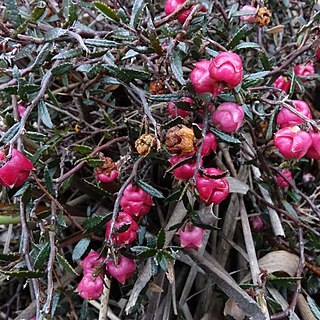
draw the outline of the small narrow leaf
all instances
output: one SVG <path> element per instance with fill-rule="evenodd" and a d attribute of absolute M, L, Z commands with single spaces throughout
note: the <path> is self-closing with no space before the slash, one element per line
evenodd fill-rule
<path fill-rule="evenodd" d="M 299 217 L 296 211 L 290 203 L 285 200 L 283 200 L 282 203 L 286 211 L 297 220 L 299 220 Z"/>
<path fill-rule="evenodd" d="M 137 184 L 146 192 L 152 196 L 158 198 L 165 198 L 162 192 L 159 191 L 147 183 L 143 181 L 138 181 Z"/>
<path fill-rule="evenodd" d="M 210 128 L 210 132 L 211 130 L 212 132 L 213 133 L 221 139 L 227 142 L 234 143 L 239 144 L 237 143 L 241 143 L 241 141 L 240 140 L 229 135 L 219 130 L 214 128 Z"/>
<path fill-rule="evenodd" d="M 102 2 L 98 1 L 94 1 L 93 4 L 104 16 L 114 21 L 119 21 L 119 18 L 116 12 L 112 9 L 106 4 Z"/>
<path fill-rule="evenodd" d="M 137 25 L 143 10 L 145 3 L 144 5 L 144 0 L 135 0 L 135 1 L 133 5 L 130 21 L 129 25 L 133 28 L 136 28 Z"/>
<path fill-rule="evenodd" d="M 74 261 L 80 259 L 83 255 L 87 249 L 90 243 L 90 238 L 84 238 L 80 240 L 75 247 L 72 254 L 72 260 Z"/>
<path fill-rule="evenodd" d="M 4 7 L 6 10 L 8 18 L 8 21 L 13 24 L 13 26 L 17 28 L 18 27 L 22 24 L 22 21 L 21 16 L 18 9 L 20 7 L 16 4 L 18 3 L 14 0 L 4 0 Z"/>
<path fill-rule="evenodd" d="M 158 233 L 157 238 L 157 247 L 158 249 L 162 249 L 165 243 L 166 236 L 165 232 L 163 228 L 161 228 Z"/>
<path fill-rule="evenodd" d="M 93 149 L 91 147 L 84 145 L 76 145 L 72 147 L 73 150 L 85 155 L 87 155 L 91 153 Z"/>
<path fill-rule="evenodd" d="M 34 262 L 34 269 L 37 270 L 41 268 L 48 258 L 50 251 L 50 244 L 48 241 L 47 243 L 43 245 L 43 246 L 37 255 Z"/>
<path fill-rule="evenodd" d="M 80 48 L 75 48 L 67 51 L 63 51 L 53 57 L 52 60 L 57 60 L 68 59 L 81 56 L 83 52 L 84 51 Z"/>
<path fill-rule="evenodd" d="M 53 123 L 52 123 L 50 115 L 45 103 L 43 100 L 40 100 L 38 104 L 40 118 L 44 125 L 49 128 L 53 128 Z"/>
<path fill-rule="evenodd" d="M 41 278 L 45 275 L 44 274 L 43 272 L 39 272 L 29 271 L 17 269 L 14 269 L 10 271 L 0 270 L 0 274 L 1 273 L 8 276 L 12 278 Z"/>
<path fill-rule="evenodd" d="M 314 315 L 317 319 L 318 320 L 320 320 L 320 310 L 318 306 L 312 298 L 308 295 L 307 296 L 307 300 L 308 304 L 310 307 L 310 308 Z"/>
<path fill-rule="evenodd" d="M 247 26 L 249 25 L 244 25 L 243 27 L 238 30 L 230 41 L 227 45 L 228 50 L 229 49 L 232 49 L 237 45 L 239 44 L 241 40 L 247 37 L 254 29 L 255 28 L 249 27 Z"/>
<path fill-rule="evenodd" d="M 73 66 L 73 63 L 63 63 L 61 64 L 56 67 L 52 68 L 52 70 L 51 70 L 53 75 L 56 76 L 61 75 L 68 72 Z"/>
<path fill-rule="evenodd" d="M 243 42 L 239 44 L 234 48 L 235 52 L 236 50 L 245 49 L 261 49 L 261 46 L 258 44 L 254 42 Z"/>
<path fill-rule="evenodd" d="M 54 195 L 54 188 L 51 176 L 47 166 L 46 166 L 44 170 L 44 174 L 45 184 L 50 194 Z"/>
<path fill-rule="evenodd" d="M 20 123 L 16 123 L 1 137 L 0 141 L 7 142 L 9 142 L 16 134 L 19 130 L 20 126 Z"/>
<path fill-rule="evenodd" d="M 185 85 L 186 83 L 185 79 L 183 77 L 183 70 L 182 61 L 178 51 L 174 50 L 172 52 L 172 56 L 171 69 L 176 79 L 181 85 Z"/>
<path fill-rule="evenodd" d="M 70 272 L 78 276 L 79 275 L 69 263 L 61 254 L 57 253 L 56 256 L 57 261 L 61 267 L 62 266 L 65 270 L 65 271 Z"/>

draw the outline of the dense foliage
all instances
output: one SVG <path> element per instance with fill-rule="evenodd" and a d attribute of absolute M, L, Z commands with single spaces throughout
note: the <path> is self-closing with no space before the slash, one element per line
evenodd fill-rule
<path fill-rule="evenodd" d="M 319 166 L 320 154 L 319 112 L 320 108 L 320 31 L 319 27 L 320 7 L 318 1 L 177 1 L 112 0 L 108 1 L 56 0 L 45 1 L 4 0 L 0 7 L 0 140 L 1 146 L 0 163 L 0 319 L 99 319 L 199 319 L 287 319 L 320 319 L 319 297 L 320 269 L 318 255 L 320 248 Z"/>

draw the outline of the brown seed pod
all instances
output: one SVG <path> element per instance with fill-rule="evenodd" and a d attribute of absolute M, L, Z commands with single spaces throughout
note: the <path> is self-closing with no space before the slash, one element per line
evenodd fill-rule
<path fill-rule="evenodd" d="M 166 138 L 166 148 L 169 153 L 174 154 L 178 154 L 183 155 L 194 151 L 194 145 L 196 141 L 196 139 L 193 130 L 186 127 L 185 125 L 180 125 L 182 126 L 176 126 L 171 128 L 167 131 Z"/>
<path fill-rule="evenodd" d="M 144 156 L 145 155 L 149 154 L 151 151 L 156 145 L 156 140 L 154 135 L 152 134 L 143 134 L 136 140 L 135 145 L 136 149 L 139 154 Z"/>
<path fill-rule="evenodd" d="M 255 22 L 259 27 L 263 27 L 269 24 L 270 22 L 271 12 L 265 7 L 263 7 L 259 9 L 256 15 Z"/>
<path fill-rule="evenodd" d="M 151 81 L 149 85 L 149 90 L 150 94 L 157 95 L 161 94 L 165 94 L 169 92 L 168 91 L 165 84 L 163 80 L 159 79 L 156 80 L 152 81 Z"/>

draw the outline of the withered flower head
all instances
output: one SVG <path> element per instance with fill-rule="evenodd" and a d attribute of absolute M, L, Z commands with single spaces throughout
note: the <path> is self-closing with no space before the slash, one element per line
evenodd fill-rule
<path fill-rule="evenodd" d="M 156 140 L 154 135 L 152 134 L 143 134 L 136 140 L 135 145 L 136 149 L 139 154 L 144 156 L 145 155 L 149 154 L 151 152 L 152 148 L 156 146 Z"/>
<path fill-rule="evenodd" d="M 165 84 L 163 80 L 159 79 L 157 80 L 151 81 L 149 85 L 149 90 L 150 94 L 157 95 L 164 94 L 168 93 L 168 91 Z"/>
<path fill-rule="evenodd" d="M 112 172 L 117 170 L 117 166 L 116 165 L 110 157 L 104 157 L 104 156 L 100 154 L 99 157 L 100 159 L 104 161 L 103 165 L 99 167 L 95 168 L 96 173 L 97 175 L 102 174 L 107 175 L 105 176 L 110 176 Z"/>
<path fill-rule="evenodd" d="M 166 148 L 169 153 L 173 154 L 177 154 L 184 155 L 190 152 L 194 152 L 194 145 L 196 141 L 195 136 L 193 130 L 188 128 L 184 125 L 180 125 L 182 126 L 175 126 L 171 128 L 167 131 L 166 138 Z"/>
<path fill-rule="evenodd" d="M 258 10 L 255 20 L 255 22 L 259 27 L 263 27 L 269 24 L 270 22 L 271 12 L 265 7 L 263 7 Z"/>

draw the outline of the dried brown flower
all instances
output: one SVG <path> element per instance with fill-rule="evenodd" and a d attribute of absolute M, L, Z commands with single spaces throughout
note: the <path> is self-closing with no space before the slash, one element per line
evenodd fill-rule
<path fill-rule="evenodd" d="M 166 147 L 168 152 L 172 154 L 178 154 L 183 155 L 194 151 L 194 145 L 196 141 L 195 136 L 193 130 L 188 128 L 184 125 L 180 125 L 182 126 L 176 126 L 171 128 L 167 131 L 166 138 Z"/>
<path fill-rule="evenodd" d="M 111 172 L 112 172 L 118 169 L 116 165 L 110 157 L 105 157 L 101 154 L 100 153 L 99 158 L 104 161 L 103 165 L 102 165 L 99 167 L 95 168 L 95 171 L 97 175 L 102 174 L 107 175 L 105 176 L 110 176 Z"/>
<path fill-rule="evenodd" d="M 153 147 L 155 147 L 156 142 L 155 137 L 153 134 L 143 134 L 136 140 L 135 145 L 137 152 L 141 155 L 146 155 L 150 153 Z"/>
<path fill-rule="evenodd" d="M 265 7 L 263 7 L 258 10 L 255 20 L 255 23 L 260 27 L 262 27 L 268 25 L 270 22 L 271 12 Z"/>
<path fill-rule="evenodd" d="M 163 80 L 159 79 L 157 80 L 151 81 L 149 85 L 149 90 L 150 94 L 157 95 L 161 94 L 165 94 L 169 92 L 168 91 L 165 84 Z"/>

